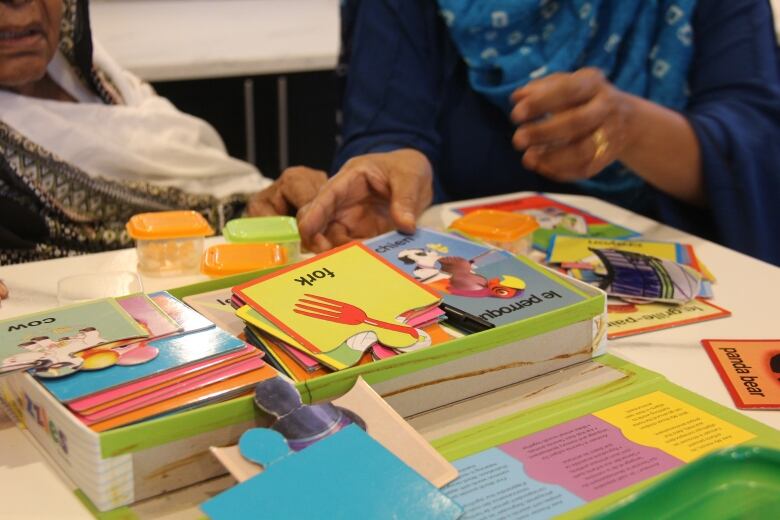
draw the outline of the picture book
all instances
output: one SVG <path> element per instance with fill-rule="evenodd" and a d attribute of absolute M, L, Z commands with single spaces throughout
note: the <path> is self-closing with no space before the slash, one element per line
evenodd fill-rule
<path fill-rule="evenodd" d="M 66 378 L 42 381 L 43 385 L 59 400 L 65 403 L 115 387 L 161 373 L 222 354 L 240 349 L 245 346 L 244 342 L 221 330 L 212 326 L 210 329 L 153 340 L 149 344 L 159 350 L 159 354 L 155 359 L 143 364 L 132 366 L 113 366 L 100 371 L 80 372 Z"/>
<path fill-rule="evenodd" d="M 25 369 L 34 369 L 42 373 L 47 372 L 53 377 L 71 374 L 81 368 L 84 361 L 73 354 L 95 346 L 126 339 L 147 337 L 149 333 L 130 316 L 114 299 L 106 298 L 24 315 L 0 321 L 0 374 Z"/>
<path fill-rule="evenodd" d="M 361 378 L 358 378 L 352 388 L 340 397 L 332 401 L 333 405 L 347 410 L 362 420 L 368 434 L 389 450 L 411 468 L 439 488 L 454 480 L 457 476 L 457 470 L 445 459 Z M 235 478 L 240 482 L 248 479 L 262 471 L 260 466 L 245 459 L 240 454 L 237 446 L 221 448 L 211 448 L 212 452 Z"/>
<path fill-rule="evenodd" d="M 456 207 L 457 212 L 464 215 L 479 209 L 494 209 L 526 214 L 534 217 L 539 224 L 539 228 L 533 234 L 534 247 L 546 252 L 553 235 L 586 236 L 600 238 L 627 238 L 638 236 L 637 232 L 603 219 L 586 211 L 558 201 L 543 195 L 532 195 L 515 199 L 485 204 Z"/>
<path fill-rule="evenodd" d="M 304 347 L 309 354 L 329 353 L 352 338 L 370 332 L 384 345 L 397 348 L 412 347 L 418 342 L 419 334 L 416 329 L 398 321 L 397 317 L 410 310 L 427 308 L 438 304 L 440 299 L 437 293 L 410 278 L 361 244 L 354 242 L 284 268 L 233 289 L 240 298 Z"/>
<path fill-rule="evenodd" d="M 608 316 L 608 338 L 613 339 L 686 325 L 731 316 L 731 312 L 702 299 L 695 299 L 689 302 L 679 305 L 659 303 L 631 303 L 619 300 L 609 301 L 607 306 Z"/>
<path fill-rule="evenodd" d="M 702 344 L 729 392 L 736 406 L 742 409 L 780 409 L 780 340 L 744 339 L 704 339 Z"/>
<path fill-rule="evenodd" d="M 516 257 L 506 252 L 468 241 L 457 236 L 420 228 L 414 235 L 404 235 L 397 232 L 392 232 L 364 242 L 367 246 L 402 270 L 440 294 L 444 303 L 477 318 L 491 326 L 497 326 L 518 321 L 554 310 L 582 300 L 586 297 L 575 287 L 528 259 Z"/>
<path fill-rule="evenodd" d="M 774 429 L 671 383 L 662 376 L 606 354 L 585 364 L 578 379 L 556 380 L 556 373 L 523 384 L 540 386 L 545 393 L 558 396 L 535 406 L 510 408 L 490 420 L 469 425 L 468 415 L 484 414 L 489 395 L 464 404 L 469 411 L 449 409 L 450 423 L 468 426 L 437 438 L 431 443 L 459 469 L 459 477 L 442 490 L 464 507 L 466 517 L 489 517 L 494 510 L 513 518 L 543 519 L 565 514 L 567 518 L 587 518 L 685 465 L 719 449 L 738 445 L 778 446 L 780 434 Z M 604 371 L 617 373 L 606 381 L 591 376 Z M 512 395 L 526 392 L 521 383 Z M 511 403 L 504 399 L 503 406 L 510 407 Z"/>
<path fill-rule="evenodd" d="M 463 511 L 458 505 L 390 452 L 358 426 L 353 424 L 299 452 L 292 453 L 279 433 L 270 429 L 252 429 L 256 441 L 252 455 L 256 462 L 263 464 L 265 471 L 212 498 L 201 505 L 202 511 L 213 520 L 241 519 L 256 516 L 258 511 L 268 518 L 304 519 L 327 516 L 333 518 L 411 518 L 454 519 L 460 517 Z M 301 500 L 301 475 L 328 475 L 306 488 L 305 500 Z M 387 485 L 376 485 L 379 475 Z M 338 471 L 333 471 L 334 465 L 338 465 Z M 328 514 L 322 515 L 325 507 Z"/>

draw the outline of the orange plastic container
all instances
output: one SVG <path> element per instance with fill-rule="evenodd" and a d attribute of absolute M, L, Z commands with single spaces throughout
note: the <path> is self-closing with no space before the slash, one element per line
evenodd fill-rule
<path fill-rule="evenodd" d="M 137 214 L 128 221 L 126 228 L 130 236 L 136 240 L 139 271 L 151 276 L 176 275 L 197 272 L 204 245 L 204 237 L 213 235 L 214 231 L 202 215 L 194 211 L 168 211 Z"/>
<path fill-rule="evenodd" d="M 450 228 L 516 254 L 527 255 L 531 252 L 533 233 L 539 226 L 536 220 L 528 215 L 499 210 L 481 209 L 469 213 L 453 221 Z"/>
<path fill-rule="evenodd" d="M 201 263 L 201 272 L 212 277 L 222 276 L 263 269 L 283 265 L 289 260 L 286 248 L 278 244 L 268 243 L 261 244 L 255 243 L 225 243 L 211 246 L 204 253 Z"/>

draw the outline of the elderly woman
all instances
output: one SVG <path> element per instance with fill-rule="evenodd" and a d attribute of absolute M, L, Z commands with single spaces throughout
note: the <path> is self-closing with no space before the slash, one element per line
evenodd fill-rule
<path fill-rule="evenodd" d="M 91 38 L 86 0 L 0 0 L 0 265 L 124 247 L 131 245 L 123 225 L 136 212 L 192 208 L 204 214 L 218 230 L 225 220 L 244 214 L 288 213 L 308 199 L 325 180 L 325 175 L 307 170 L 287 172 L 274 185 L 249 164 L 229 157 L 218 134 L 205 122 L 177 111 L 168 101 L 156 95 L 151 87 L 118 66 Z"/>
<path fill-rule="evenodd" d="M 408 230 L 414 228 L 414 218 L 433 200 L 461 199 L 522 190 L 578 193 L 596 196 L 683 228 L 771 262 L 780 263 L 780 242 L 775 238 L 780 209 L 780 72 L 770 9 L 767 0 L 426 0 L 347 0 L 343 28 L 346 34 L 343 61 L 348 65 L 343 106 L 343 137 L 334 168 L 338 173 L 298 218 L 303 239 L 318 249 L 395 226 Z"/>

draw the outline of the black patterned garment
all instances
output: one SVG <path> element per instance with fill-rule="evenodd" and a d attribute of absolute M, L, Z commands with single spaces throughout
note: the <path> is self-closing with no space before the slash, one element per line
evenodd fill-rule
<path fill-rule="evenodd" d="M 92 176 L 60 159 L 0 121 L 0 265 L 54 258 L 131 247 L 133 243 L 125 229 L 125 223 L 133 214 L 152 211 L 192 209 L 201 213 L 217 230 L 227 220 L 239 215 L 245 207 L 247 195 L 234 195 L 219 199 L 209 195 L 188 193 L 177 188 L 160 186 L 144 181 L 110 180 Z M 81 80 L 107 104 L 123 104 L 121 97 L 107 76 L 92 65 L 92 44 L 86 0 L 64 0 L 64 9 L 60 50 L 76 71 Z"/>

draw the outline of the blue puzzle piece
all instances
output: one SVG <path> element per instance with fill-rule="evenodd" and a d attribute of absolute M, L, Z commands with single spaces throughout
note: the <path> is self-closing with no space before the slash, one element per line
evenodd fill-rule
<path fill-rule="evenodd" d="M 351 518 L 392 519 L 403 518 L 448 520 L 460 517 L 463 512 L 461 507 L 401 461 L 356 425 L 350 425 L 337 433 L 272 464 L 261 473 L 205 502 L 200 507 L 211 520 L 228 520 L 252 518 L 277 518 L 309 520 L 313 518 Z"/>
<path fill-rule="evenodd" d="M 247 431 L 241 436 L 238 444 L 241 455 L 248 460 L 266 467 L 288 456 L 291 451 L 283 436 L 276 431 L 265 428 L 254 428 Z"/>

